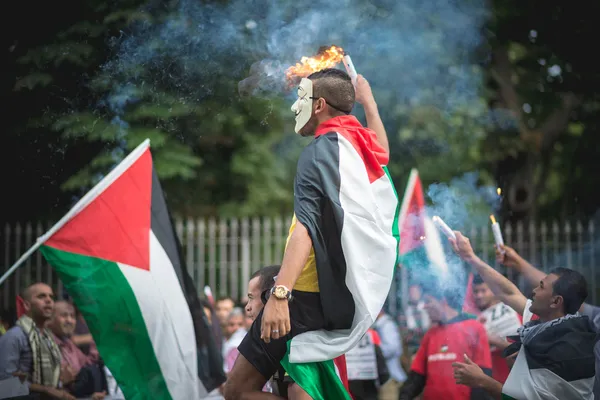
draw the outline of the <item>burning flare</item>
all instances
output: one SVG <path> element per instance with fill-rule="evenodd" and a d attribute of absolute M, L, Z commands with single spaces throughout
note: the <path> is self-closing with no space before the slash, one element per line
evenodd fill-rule
<path fill-rule="evenodd" d="M 334 45 L 328 48 L 326 47 L 320 49 L 317 55 L 310 57 L 303 56 L 300 63 L 296 63 L 296 65 L 289 67 L 286 71 L 286 75 L 288 82 L 292 83 L 299 78 L 306 77 L 315 72 L 328 68 L 332 68 L 342 61 L 345 54 L 343 48 Z"/>

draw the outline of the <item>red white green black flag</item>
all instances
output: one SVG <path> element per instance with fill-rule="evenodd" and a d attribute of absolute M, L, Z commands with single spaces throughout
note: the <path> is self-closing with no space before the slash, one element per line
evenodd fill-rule
<path fill-rule="evenodd" d="M 225 381 L 220 356 L 213 341 L 194 286 L 180 255 L 180 247 L 153 164 L 148 141 L 144 141 L 78 203 L 60 222 L 43 237 L 42 253 L 56 271 L 67 290 L 84 316 L 104 361 L 115 377 L 127 399 L 198 399 Z"/>

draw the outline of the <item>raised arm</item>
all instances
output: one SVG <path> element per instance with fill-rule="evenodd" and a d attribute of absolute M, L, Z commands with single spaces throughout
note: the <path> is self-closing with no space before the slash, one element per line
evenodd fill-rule
<path fill-rule="evenodd" d="M 378 142 L 385 150 L 389 155 L 389 144 L 387 134 L 379 113 L 377 104 L 375 100 L 369 83 L 362 75 L 358 75 L 356 86 L 356 101 L 362 105 L 364 109 L 368 128 L 373 130 L 376 133 Z"/>
<path fill-rule="evenodd" d="M 545 278 L 546 274 L 535 267 L 522 257 L 511 247 L 502 245 L 503 253 L 496 247 L 496 260 L 500 263 L 519 272 L 527 281 L 530 284 L 535 287 L 539 284 L 539 282 Z"/>
<path fill-rule="evenodd" d="M 516 285 L 482 260 L 475 254 L 468 238 L 464 236 L 459 232 L 455 231 L 456 237 L 456 241 L 449 239 L 455 251 L 461 259 L 470 264 L 487 284 L 495 295 L 504 303 L 515 310 L 518 314 L 522 315 L 527 301 L 526 297 L 522 294 Z"/>

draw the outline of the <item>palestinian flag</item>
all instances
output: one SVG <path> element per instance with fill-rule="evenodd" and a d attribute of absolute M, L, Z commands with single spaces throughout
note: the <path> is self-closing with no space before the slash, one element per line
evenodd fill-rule
<path fill-rule="evenodd" d="M 388 161 L 388 155 L 378 143 L 374 132 L 362 126 L 354 116 L 341 116 L 330 119 L 319 126 L 314 139 L 303 151 L 298 162 L 295 186 L 295 200 L 294 209 L 297 220 L 306 227 L 312 240 L 315 257 L 321 303 L 327 328 L 323 330 L 307 332 L 294 337 L 289 345 L 289 361 L 292 366 L 297 363 L 331 360 L 354 347 L 375 321 L 386 300 L 391 284 L 397 259 L 398 243 L 399 239 L 397 225 L 398 202 L 394 186 L 385 166 Z M 294 378 L 293 372 L 286 368 L 289 374 Z"/>
<path fill-rule="evenodd" d="M 127 399 L 168 399 L 185 400 L 201 398 L 225 381 L 220 354 L 216 349 L 194 286 L 180 255 L 180 246 L 172 225 L 160 184 L 154 169 L 148 141 L 145 141 L 128 156 L 107 176 L 78 202 L 70 212 L 42 238 L 42 253 L 59 275 L 61 280 L 85 318 L 105 364 L 113 374 Z"/>
<path fill-rule="evenodd" d="M 513 400 L 560 400 L 567 399 L 572 400 L 593 398 L 593 389 L 595 377 L 595 366 L 594 347 L 598 340 L 598 336 L 587 316 L 572 316 L 535 333 L 535 338 L 528 343 L 521 346 L 519 353 L 502 390 L 502 398 Z"/>
<path fill-rule="evenodd" d="M 412 168 L 402 203 L 398 222 L 400 233 L 400 263 L 402 267 L 402 279 L 407 286 L 408 272 L 415 272 L 422 276 L 424 281 L 429 281 L 424 277 L 426 272 L 434 276 L 448 270 L 443 248 L 438 231 L 431 219 L 427 216 L 422 185 L 417 170 Z"/>
<path fill-rule="evenodd" d="M 344 354 L 332 360 L 295 364 L 291 364 L 289 360 L 289 351 L 284 357 L 281 363 L 285 370 L 302 389 L 314 400 L 352 400 L 348 380 L 346 358 Z"/>
<path fill-rule="evenodd" d="M 468 278 L 467 286 L 464 298 L 462 311 L 465 313 L 469 313 L 475 315 L 479 315 L 480 311 L 477 307 L 475 303 L 475 298 L 473 292 L 473 286 L 474 274 L 470 272 Z"/>

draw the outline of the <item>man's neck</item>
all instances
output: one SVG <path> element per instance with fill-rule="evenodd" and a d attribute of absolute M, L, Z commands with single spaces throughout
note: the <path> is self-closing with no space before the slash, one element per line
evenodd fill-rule
<path fill-rule="evenodd" d="M 34 323 L 39 330 L 42 331 L 44 330 L 47 320 L 45 319 L 37 319 L 37 320 L 32 318 L 34 322 Z"/>
<path fill-rule="evenodd" d="M 459 315 L 459 312 L 457 310 L 450 308 L 446 308 L 444 311 L 444 323 L 449 321 L 455 318 Z"/>
<path fill-rule="evenodd" d="M 562 312 L 558 311 L 552 312 L 552 311 L 547 314 L 548 315 L 543 316 L 539 315 L 539 320 L 542 322 L 547 322 L 555 320 L 565 316 L 566 315 Z"/>

